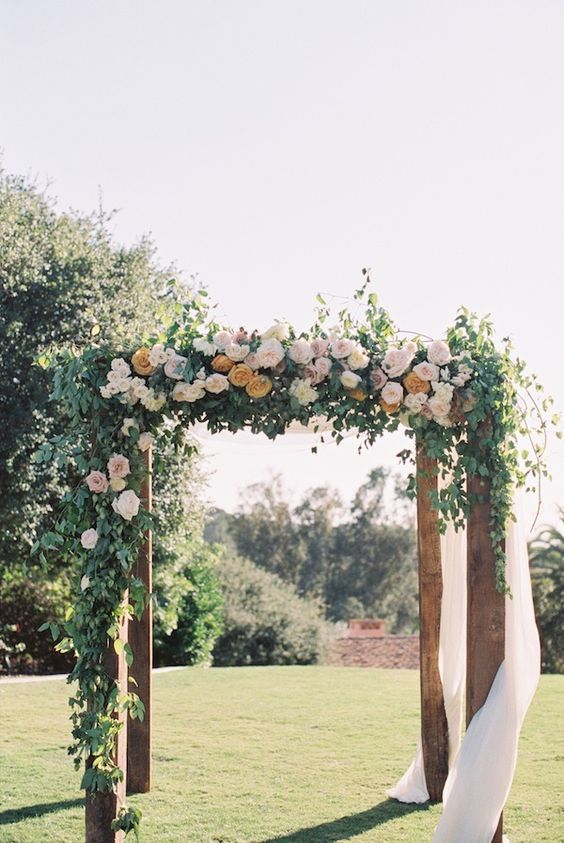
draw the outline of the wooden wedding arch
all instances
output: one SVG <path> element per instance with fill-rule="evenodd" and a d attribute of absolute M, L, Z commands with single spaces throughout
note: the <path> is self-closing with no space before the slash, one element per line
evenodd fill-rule
<path fill-rule="evenodd" d="M 343 430 L 354 429 L 368 443 L 403 423 L 414 442 L 412 491 L 416 494 L 419 571 L 421 731 L 425 776 L 430 799 L 440 801 L 448 772 L 448 729 L 439 666 L 439 639 L 442 595 L 441 536 L 448 518 L 467 525 L 467 724 L 485 701 L 505 652 L 505 583 L 503 577 L 503 538 L 514 486 L 524 481 L 518 467 L 516 439 L 523 417 L 514 398 L 523 366 L 493 344 L 491 326 L 462 310 L 445 341 L 400 337 L 388 315 L 366 291 L 368 279 L 354 299 L 365 308 L 362 321 L 341 310 L 338 328 L 328 328 L 329 310 L 322 299 L 312 331 L 297 334 L 287 323 L 277 323 L 265 333 L 228 330 L 212 320 L 202 293 L 174 306 L 175 317 L 158 335 L 118 349 L 94 343 L 87 349 L 56 349 L 41 363 L 54 371 L 54 399 L 62 403 L 69 415 L 68 433 L 46 445 L 42 460 L 67 449 L 83 478 L 64 498 L 66 509 L 55 529 L 38 541 L 35 549 L 50 549 L 80 560 L 80 588 L 59 649 L 76 651 L 77 665 L 70 678 L 78 680 L 81 694 L 73 697 L 76 764 L 85 755 L 86 843 L 117 843 L 125 838 L 117 818 L 123 817 L 126 794 L 151 790 L 152 701 L 152 606 L 149 598 L 135 614 L 129 606 L 133 588 L 150 596 L 152 588 L 152 461 L 158 459 L 158 435 L 175 435 L 195 422 L 205 422 L 210 431 L 248 429 L 275 438 L 295 422 L 316 429 L 316 420 L 325 416 L 331 435 L 341 440 Z M 115 622 L 89 633 L 90 617 L 105 614 Z M 135 695 L 127 683 L 130 664 L 136 683 Z M 492 842 L 502 843 L 502 816 Z"/>

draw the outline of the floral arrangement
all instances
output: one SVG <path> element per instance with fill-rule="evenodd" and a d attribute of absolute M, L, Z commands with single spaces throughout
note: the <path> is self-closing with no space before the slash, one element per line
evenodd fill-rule
<path fill-rule="evenodd" d="M 42 558 L 49 552 L 60 554 L 78 569 L 75 605 L 68 611 L 63 631 L 49 623 L 58 650 L 74 650 L 78 660 L 68 680 L 79 683 L 71 699 L 74 744 L 68 749 L 78 767 L 85 758 L 93 758 L 81 784 L 91 792 L 111 789 L 123 774 L 114 761 L 115 740 L 120 727 L 114 712 L 127 707 L 132 717 L 143 717 L 143 705 L 134 691 L 122 694 L 103 666 L 109 637 L 131 665 L 132 651 L 119 640 L 119 625 L 125 615 L 140 617 L 150 597 L 134 574 L 136 558 L 152 517 L 143 505 L 141 488 L 146 472 L 145 453 L 166 436 L 183 448 L 193 447 L 185 433 L 193 422 L 205 422 L 211 431 L 249 429 L 274 438 L 295 421 L 314 427 L 321 417 L 330 423 L 331 434 L 340 442 L 344 430 L 355 429 L 364 445 L 403 424 L 408 436 L 421 442 L 448 482 L 433 499 L 443 528 L 448 517 L 460 526 L 473 502 L 467 494 L 466 477 L 473 473 L 489 479 L 491 486 L 491 536 L 495 548 L 498 589 L 505 591 L 503 542 L 515 486 L 532 487 L 547 472 L 542 458 L 551 398 L 534 396 L 543 390 L 505 341 L 501 350 L 495 346 L 491 324 L 462 309 L 443 340 L 401 336 L 369 287 L 369 274 L 353 299 L 363 310 L 363 319 L 354 319 L 346 308 L 340 311 L 336 325 L 330 325 L 331 311 L 320 295 L 314 327 L 299 334 L 287 322 L 278 322 L 266 331 L 231 330 L 213 320 L 205 291 L 173 301 L 161 332 L 128 348 L 111 349 L 95 342 L 88 349 L 57 349 L 37 361 L 54 372 L 53 399 L 63 403 L 69 418 L 68 431 L 45 444 L 35 459 L 68 464 L 77 482 L 65 495 L 56 525 L 36 542 L 32 550 Z M 119 822 L 139 822 L 126 811 Z M 413 461 L 412 449 L 406 449 L 398 456 Z M 520 447 L 523 435 L 531 441 L 528 451 Z M 410 476 L 410 491 L 415 494 L 415 476 Z M 157 446 L 154 467 L 159 468 Z"/>

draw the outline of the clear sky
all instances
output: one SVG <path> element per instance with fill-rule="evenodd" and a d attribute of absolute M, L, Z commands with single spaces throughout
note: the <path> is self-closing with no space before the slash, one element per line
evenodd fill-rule
<path fill-rule="evenodd" d="M 48 180 L 62 207 L 92 210 L 101 191 L 105 207 L 122 209 L 114 222 L 117 240 L 130 242 L 146 231 L 153 234 L 163 261 L 173 260 L 187 274 L 198 274 L 232 325 L 265 328 L 277 317 L 287 317 L 300 328 L 310 325 L 316 291 L 347 297 L 357 287 L 362 266 L 370 266 L 381 300 L 402 328 L 441 336 L 461 303 L 493 316 L 501 335 L 511 334 L 518 349 L 564 407 L 562 367 L 564 239 L 564 5 L 558 0 L 425 0 L 215 0 L 207 3 L 190 0 L 64 0 L 13 2 L 0 2 L 0 138 L 6 169 Z M 374 464 L 390 463 L 403 442 L 389 439 L 358 457 L 353 440 L 309 454 L 305 439 L 289 436 L 272 445 L 246 436 L 208 441 L 211 500 L 228 509 L 238 504 L 240 487 L 280 470 L 296 492 L 324 481 L 339 485 L 347 498 Z M 551 517 L 555 500 L 564 501 L 564 449 L 550 445 L 555 484 L 546 491 L 545 517 Z"/>

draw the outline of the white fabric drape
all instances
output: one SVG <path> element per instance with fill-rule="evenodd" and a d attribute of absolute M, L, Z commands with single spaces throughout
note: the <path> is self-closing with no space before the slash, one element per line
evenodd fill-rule
<path fill-rule="evenodd" d="M 450 770 L 443 795 L 444 809 L 431 843 L 490 843 L 511 787 L 516 763 L 519 732 L 540 677 L 540 648 L 533 607 L 526 539 L 521 512 L 517 507 L 517 522 L 511 522 L 506 539 L 507 579 L 513 598 L 506 598 L 505 659 L 498 671 L 485 703 L 472 719 L 459 749 L 465 676 L 466 608 L 466 538 L 463 532 L 457 534 L 450 527 L 442 543 L 444 586 L 443 603 L 441 612 L 440 665 L 449 730 L 449 758 Z M 405 802 L 423 802 L 427 797 L 420 743 L 413 764 L 387 795 Z"/>

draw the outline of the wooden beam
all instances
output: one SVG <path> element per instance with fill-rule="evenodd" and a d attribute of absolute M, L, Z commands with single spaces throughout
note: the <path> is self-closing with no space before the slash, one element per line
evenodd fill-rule
<path fill-rule="evenodd" d="M 495 556 L 490 535 L 491 527 L 490 482 L 477 476 L 469 476 L 468 481 L 468 494 L 483 496 L 483 502 L 473 504 L 468 520 L 467 541 L 468 556 L 467 567 L 467 655 L 466 720 L 467 726 L 486 699 L 498 669 L 505 656 L 505 597 L 496 589 L 495 570 Z M 503 815 L 502 815 L 491 843 L 501 843 L 503 834 Z"/>
<path fill-rule="evenodd" d="M 441 609 L 443 585 L 442 577 L 440 535 L 438 527 L 438 512 L 432 507 L 430 494 L 438 490 L 437 461 L 428 456 L 422 442 L 418 442 L 416 450 L 417 505 L 417 526 L 419 566 L 420 655 L 421 723 L 422 746 L 426 784 L 431 800 L 440 802 L 448 773 L 448 729 L 442 684 L 439 671 L 439 645 Z"/>
<path fill-rule="evenodd" d="M 140 620 L 132 619 L 129 624 L 129 641 L 133 655 L 132 674 L 138 684 L 136 691 L 145 707 L 145 715 L 143 720 L 129 718 L 128 729 L 127 772 L 127 793 L 142 793 L 149 792 L 151 788 L 152 765 L 151 760 L 152 738 L 152 681 L 153 635 L 152 601 L 151 599 Z M 147 531 L 136 567 L 136 574 L 145 584 L 150 595 L 152 592 L 152 538 L 151 531 Z M 150 511 L 152 507 L 152 450 L 150 447 L 144 454 L 147 473 L 141 488 L 141 497 L 144 507 Z"/>
<path fill-rule="evenodd" d="M 117 715 L 123 726 L 116 739 L 116 763 L 124 771 L 124 779 L 117 784 L 115 792 L 108 792 L 92 794 L 87 791 L 85 806 L 85 843 L 122 843 L 125 839 L 124 831 L 112 832 L 111 825 L 119 811 L 124 806 L 126 791 L 127 732 L 127 714 L 122 711 Z M 128 671 L 123 650 L 119 657 L 115 652 L 112 641 L 103 660 L 106 671 L 110 677 L 117 679 L 121 691 L 126 693 L 128 684 Z M 123 617 L 120 627 L 119 637 L 125 644 L 128 634 L 128 619 Z M 91 766 L 93 758 L 88 758 L 87 767 Z"/>

